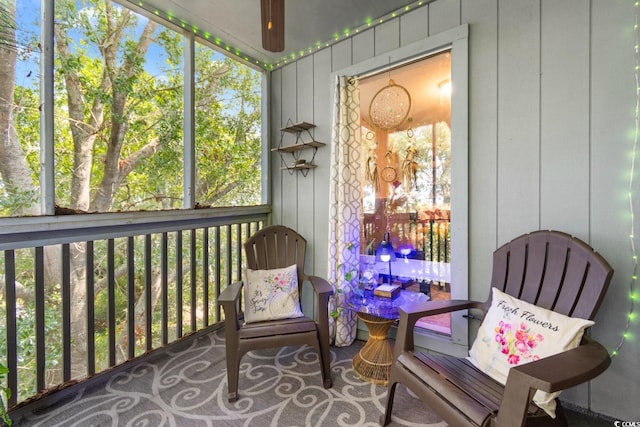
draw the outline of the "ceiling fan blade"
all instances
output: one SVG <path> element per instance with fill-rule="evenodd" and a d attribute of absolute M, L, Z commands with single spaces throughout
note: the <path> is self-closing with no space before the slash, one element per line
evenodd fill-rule
<path fill-rule="evenodd" d="M 262 47 L 266 50 L 274 52 L 280 52 L 284 50 L 284 0 L 260 0 L 261 7 Z"/>

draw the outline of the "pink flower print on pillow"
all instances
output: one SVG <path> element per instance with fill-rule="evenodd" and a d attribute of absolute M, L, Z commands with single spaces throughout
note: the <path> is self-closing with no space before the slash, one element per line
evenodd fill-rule
<path fill-rule="evenodd" d="M 495 340 L 499 346 L 499 349 L 502 354 L 506 355 L 507 361 L 510 365 L 516 365 L 522 362 L 537 361 L 540 357 L 531 351 L 537 346 L 537 343 L 543 341 L 544 337 L 540 334 L 531 334 L 530 329 L 525 323 L 521 323 L 516 329 L 509 323 L 500 321 L 495 328 L 496 335 Z"/>
<path fill-rule="evenodd" d="M 271 286 L 271 298 L 272 298 L 283 292 L 288 294 L 297 284 L 297 275 L 293 276 L 292 272 L 280 272 L 271 277 L 266 280 Z"/>

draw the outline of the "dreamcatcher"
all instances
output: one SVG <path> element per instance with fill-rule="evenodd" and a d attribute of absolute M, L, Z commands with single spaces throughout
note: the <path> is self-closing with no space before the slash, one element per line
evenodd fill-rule
<path fill-rule="evenodd" d="M 401 169 L 402 173 L 402 180 L 405 187 L 409 190 L 417 187 L 417 173 L 419 169 L 419 164 L 417 161 L 418 151 L 413 144 L 413 130 L 408 128 L 407 135 L 410 141 L 405 158 L 403 160 Z"/>
<path fill-rule="evenodd" d="M 389 84 L 378 91 L 374 96 L 369 107 L 369 115 L 372 123 L 380 129 L 385 130 L 396 128 L 408 117 L 411 106 L 411 98 L 409 93 L 403 86 L 395 84 L 393 80 L 389 79 Z"/>
<path fill-rule="evenodd" d="M 365 173 L 365 178 L 372 186 L 375 190 L 376 194 L 379 190 L 379 185 L 377 167 L 377 157 L 374 150 L 371 150 L 368 158 L 367 159 Z"/>
<path fill-rule="evenodd" d="M 411 106 L 411 96 L 405 87 L 397 84 L 391 79 L 389 79 L 388 85 L 380 89 L 372 98 L 369 108 L 369 115 L 371 123 L 376 129 L 386 130 L 395 129 L 405 121 L 409 114 Z M 390 150 L 385 154 L 386 160 L 386 165 L 380 172 L 380 178 L 387 183 L 392 183 L 398 179 L 398 173 L 391 163 L 391 158 L 392 154 Z M 375 189 L 379 189 L 377 173 L 377 167 L 375 170 Z M 367 167 L 370 172 L 373 169 L 368 162 Z M 369 160 L 373 159 L 375 162 L 375 157 L 370 156 Z M 374 178 L 372 172 L 370 175 L 372 181 Z"/>
<path fill-rule="evenodd" d="M 380 190 L 379 185 L 377 165 L 376 145 L 375 142 L 373 146 L 369 148 L 369 154 L 366 161 L 365 168 L 365 180 L 374 188 L 376 193 Z M 367 131 L 366 138 L 369 143 L 373 142 L 374 137 L 374 133 L 371 131 Z"/>
<path fill-rule="evenodd" d="M 384 167 L 381 172 L 381 178 L 386 182 L 390 183 L 395 181 L 397 177 L 397 173 L 396 169 L 392 166 L 391 161 L 392 153 L 390 149 L 385 155 L 387 162 L 387 166 Z"/>

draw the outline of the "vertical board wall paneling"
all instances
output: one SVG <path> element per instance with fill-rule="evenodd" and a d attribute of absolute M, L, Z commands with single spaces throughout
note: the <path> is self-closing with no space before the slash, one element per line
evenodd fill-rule
<path fill-rule="evenodd" d="M 279 129 L 286 126 L 289 120 L 293 123 L 298 122 L 297 109 L 297 67 L 295 62 L 282 68 L 282 106 L 281 119 L 280 123 L 276 123 L 276 128 L 278 131 L 278 141 L 280 137 L 280 133 Z M 297 172 L 292 172 L 285 170 L 281 171 L 282 181 L 282 200 L 284 208 L 282 211 L 281 224 L 296 229 L 298 225 L 298 181 L 300 178 Z M 284 134 L 283 145 L 292 145 L 295 141 L 295 134 Z M 293 160 L 291 155 L 287 153 L 282 153 L 289 165 Z"/>
<path fill-rule="evenodd" d="M 451 71 L 451 78 L 457 89 L 451 92 L 451 218 L 450 226 L 451 234 L 451 283 L 457 286 L 451 286 L 450 299 L 468 299 L 469 293 L 469 254 L 468 250 L 469 240 L 468 236 L 469 212 L 469 157 L 468 148 L 469 144 L 468 77 L 469 64 L 468 45 L 468 35 L 452 42 Z M 464 348 L 465 354 L 469 339 L 469 322 L 462 311 L 451 312 L 451 341 Z"/>
<path fill-rule="evenodd" d="M 331 50 L 332 56 L 332 71 L 338 70 L 350 66 L 352 63 L 352 39 L 350 38 L 331 46 Z"/>
<path fill-rule="evenodd" d="M 460 25 L 460 0 L 439 0 L 431 3 L 427 6 L 429 10 L 429 35 L 433 35 L 454 27 Z"/>
<path fill-rule="evenodd" d="M 271 95 L 270 104 L 271 110 L 269 116 L 269 130 L 270 146 L 269 150 L 278 146 L 280 139 L 279 125 L 281 121 L 282 109 L 282 69 L 278 69 L 270 73 L 270 91 Z M 275 224 L 282 224 L 282 212 L 285 207 L 283 202 L 282 187 L 283 176 L 280 170 L 281 164 L 281 159 L 279 153 L 269 151 L 270 158 L 271 180 L 271 199 L 273 208 L 271 221 Z"/>
<path fill-rule="evenodd" d="M 305 269 L 308 275 L 314 271 L 316 253 L 314 229 L 315 213 L 314 208 L 314 191 L 315 169 L 310 169 L 306 175 L 299 171 L 294 172 L 297 183 L 297 205 L 290 208 L 297 209 L 297 222 L 294 228 L 307 240 L 307 247 L 305 263 Z M 313 65 L 313 56 L 306 56 L 295 63 L 297 67 L 296 72 L 296 122 L 304 121 L 315 124 L 314 116 Z M 315 307 L 313 289 L 309 286 L 305 286 L 302 292 L 301 301 L 305 313 L 312 313 Z M 313 150 L 305 150 L 300 152 L 300 157 L 310 162 L 313 155 Z M 301 136 L 302 141 L 307 141 L 311 138 L 305 131 Z M 311 135 L 315 134 L 315 129 L 311 129 Z"/>
<path fill-rule="evenodd" d="M 330 157 L 332 138 L 333 84 L 330 80 L 331 72 L 331 49 L 324 49 L 314 55 L 314 82 L 314 104 L 324 106 L 326 108 L 317 108 L 314 112 L 314 118 L 316 126 L 315 135 L 317 140 L 328 145 L 319 149 L 316 155 L 316 162 L 318 166 L 314 171 L 314 237 L 315 257 L 314 274 L 324 277 L 328 277 L 327 271 L 328 259 L 328 228 L 329 202 L 328 183 L 330 179 Z"/>
<path fill-rule="evenodd" d="M 374 27 L 375 33 L 375 56 L 379 55 L 383 53 L 392 51 L 400 47 L 400 42 L 399 27 L 400 19 L 396 18 Z"/>
<path fill-rule="evenodd" d="M 422 7 L 411 13 L 400 16 L 400 45 L 405 46 L 413 42 L 426 38 L 429 33 L 429 6 L 425 7 Z"/>
<path fill-rule="evenodd" d="M 352 37 L 353 49 L 353 63 L 358 63 L 370 58 L 374 55 L 374 45 L 375 29 L 370 29 L 356 35 Z"/>
<path fill-rule="evenodd" d="M 498 239 L 500 244 L 510 240 L 521 234 L 537 229 L 539 225 L 539 150 L 539 45 L 540 41 L 539 26 L 539 3 L 528 0 L 510 0 L 499 2 L 498 31 L 498 111 L 497 115 L 498 127 Z"/>
<path fill-rule="evenodd" d="M 469 244 L 470 262 L 469 270 L 472 285 L 469 290 L 469 294 L 472 299 L 483 301 L 488 297 L 492 270 L 492 253 L 497 247 L 497 124 L 496 120 L 498 79 L 497 72 L 497 0 L 464 0 L 462 4 L 462 20 L 470 24 L 469 51 L 469 219 Z M 470 322 L 471 327 L 479 327 L 479 322 Z M 470 337 L 475 337 L 476 331 L 472 329 Z"/>
<path fill-rule="evenodd" d="M 559 229 L 589 241 L 589 164 L 590 160 L 589 119 L 590 96 L 589 91 L 589 38 L 590 4 L 581 0 L 571 0 L 560 2 L 543 0 L 541 11 L 541 88 L 540 107 L 541 111 L 540 134 L 541 155 L 540 194 L 540 228 Z M 582 407 L 588 407 L 588 383 L 563 392 L 562 398 Z M 567 31 L 566 22 L 572 22 L 571 31 Z"/>
<path fill-rule="evenodd" d="M 591 244 L 607 258 L 616 271 L 602 307 L 595 319 L 596 323 L 592 329 L 595 337 L 611 350 L 618 345 L 625 327 L 630 306 L 630 292 L 629 285 L 633 271 L 633 261 L 629 241 L 631 226 L 628 197 L 631 157 L 634 142 L 636 95 L 634 44 L 634 21 L 637 9 L 632 1 L 618 2 L 592 1 L 591 48 L 591 139 L 592 143 L 591 168 Z M 606 371 L 592 382 L 590 409 L 622 420 L 639 421 L 638 397 L 640 393 L 640 339 L 638 331 L 638 319 L 632 322 L 631 335 Z M 638 249 L 638 213 L 640 209 L 640 179 L 636 168 L 633 191 L 634 197 L 636 251 Z M 634 309 L 637 315 L 639 307 L 636 300 Z M 637 280 L 635 292 L 640 292 Z"/>
<path fill-rule="evenodd" d="M 590 4 L 581 0 L 571 0 L 560 2 L 544 0 L 542 4 L 541 27 L 541 116 L 540 131 L 541 159 L 540 218 L 541 228 L 556 228 L 577 236 L 589 241 L 589 167 L 590 157 L 589 112 L 590 104 L 589 81 L 589 40 Z M 567 31 L 567 22 L 572 22 L 571 31 Z"/>
<path fill-rule="evenodd" d="M 294 172 L 298 183 L 297 216 L 298 220 L 296 225 L 298 232 L 306 238 L 309 243 L 307 247 L 307 267 L 310 272 L 313 268 L 314 248 L 313 242 L 316 240 L 314 234 L 314 191 L 315 169 L 310 169 L 305 177 L 302 172 Z M 304 121 L 315 124 L 314 109 L 314 93 L 313 78 L 314 74 L 313 65 L 313 56 L 308 56 L 296 62 L 297 68 L 297 89 L 296 93 L 297 101 L 297 122 Z M 300 157 L 310 161 L 313 155 L 313 150 L 304 150 L 300 152 Z M 306 132 L 301 135 L 302 140 L 309 141 L 309 136 Z M 315 129 L 311 129 L 311 135 L 315 135 Z"/>

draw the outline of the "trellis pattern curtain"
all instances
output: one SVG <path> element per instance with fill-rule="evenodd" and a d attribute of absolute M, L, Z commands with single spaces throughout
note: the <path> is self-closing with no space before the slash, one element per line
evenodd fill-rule
<path fill-rule="evenodd" d="M 354 313 L 346 309 L 344 303 L 353 286 L 357 286 L 359 263 L 359 250 L 361 203 L 361 166 L 359 85 L 357 79 L 338 75 L 336 83 L 333 120 L 333 132 L 331 150 L 330 183 L 328 276 L 336 289 L 330 305 L 330 332 L 335 346 L 348 346 L 356 339 L 357 321 Z"/>

